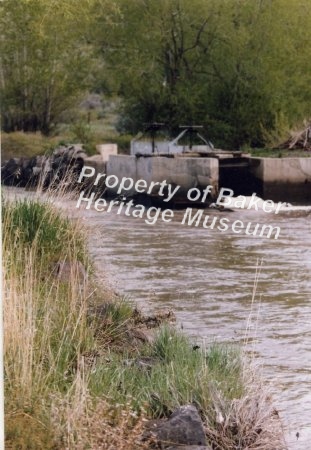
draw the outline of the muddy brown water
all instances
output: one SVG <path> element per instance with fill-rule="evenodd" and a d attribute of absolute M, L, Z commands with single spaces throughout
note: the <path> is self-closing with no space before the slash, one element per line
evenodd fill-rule
<path fill-rule="evenodd" d="M 311 448 L 311 214 L 270 214 L 248 211 L 226 213 L 212 212 L 212 216 L 228 217 L 231 222 L 235 220 L 279 226 L 281 230 L 278 240 L 237 234 L 229 230 L 225 232 L 180 224 L 185 211 L 174 211 L 174 220 L 168 224 L 158 220 L 155 226 L 147 225 L 144 220 L 117 214 L 115 209 L 109 214 L 75 208 L 76 201 L 68 201 L 61 204 L 71 216 L 80 217 L 88 228 L 89 247 L 98 269 L 112 284 L 117 291 L 125 294 L 147 312 L 171 307 L 176 314 L 179 326 L 196 339 L 202 339 L 207 343 L 212 340 L 227 342 L 244 343 L 247 334 L 246 351 L 252 351 L 274 393 L 274 401 L 282 417 L 290 450 L 307 450 Z M 255 275 L 261 265 L 254 302 L 252 298 Z"/>

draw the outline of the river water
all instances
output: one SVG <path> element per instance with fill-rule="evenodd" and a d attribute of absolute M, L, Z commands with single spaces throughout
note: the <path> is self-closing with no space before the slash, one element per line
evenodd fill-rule
<path fill-rule="evenodd" d="M 174 219 L 168 223 L 158 220 L 154 226 L 146 224 L 144 220 L 117 214 L 114 208 L 110 214 L 75 208 L 76 201 L 69 201 L 63 204 L 70 215 L 80 217 L 89 229 L 89 246 L 97 267 L 117 291 L 125 294 L 146 311 L 168 308 L 172 308 L 176 315 L 178 325 L 192 336 L 208 342 L 215 339 L 222 342 L 244 343 L 247 335 L 246 350 L 253 353 L 274 393 L 274 402 L 282 417 L 290 450 L 311 450 L 311 214 L 302 213 L 270 214 L 253 211 L 242 211 L 229 213 L 212 211 L 211 216 L 227 217 L 231 222 L 235 220 L 279 226 L 281 231 L 278 239 L 250 236 L 235 233 L 230 229 L 226 232 L 181 224 L 185 210 L 174 211 Z M 256 290 L 254 295 L 254 281 L 258 274 Z"/>

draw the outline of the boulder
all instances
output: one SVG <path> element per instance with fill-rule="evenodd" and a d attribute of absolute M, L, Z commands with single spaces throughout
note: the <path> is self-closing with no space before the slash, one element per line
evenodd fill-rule
<path fill-rule="evenodd" d="M 4 184 L 11 185 L 18 185 L 20 181 L 21 177 L 22 167 L 22 159 L 20 158 L 11 158 L 10 160 L 5 163 L 1 170 L 1 175 L 2 181 Z"/>
<path fill-rule="evenodd" d="M 148 438 L 152 437 L 160 444 L 162 448 L 166 448 L 169 446 L 175 445 L 199 446 L 203 446 L 203 449 L 207 444 L 204 430 L 203 423 L 196 407 L 192 405 L 185 405 L 175 410 L 169 418 L 160 420 L 150 421 L 147 426 L 147 432 L 146 437 Z"/>
<path fill-rule="evenodd" d="M 70 144 L 68 145 L 61 145 L 54 149 L 52 155 L 52 157 L 56 158 L 57 157 L 62 157 L 70 159 L 72 158 L 81 157 L 83 158 L 87 156 L 83 148 L 83 144 Z"/>
<path fill-rule="evenodd" d="M 80 144 L 74 144 L 76 145 L 71 145 L 67 147 L 66 151 L 66 155 L 68 159 L 82 158 L 83 159 L 87 157 L 87 155 L 83 148 L 84 147 Z"/>
<path fill-rule="evenodd" d="M 127 336 L 130 342 L 131 341 L 138 341 L 151 344 L 153 341 L 153 339 L 151 335 L 146 331 L 148 330 L 143 330 L 136 328 L 129 328 L 127 331 Z"/>
<path fill-rule="evenodd" d="M 87 156 L 81 144 L 73 144 L 75 145 L 60 146 L 55 149 L 51 156 L 43 155 L 39 156 L 35 156 L 30 159 L 22 158 L 12 158 L 3 165 L 1 169 L 2 183 L 7 185 L 28 186 L 36 186 L 40 184 L 46 188 L 51 184 L 56 183 L 57 184 L 69 174 L 79 174 L 83 166 Z"/>

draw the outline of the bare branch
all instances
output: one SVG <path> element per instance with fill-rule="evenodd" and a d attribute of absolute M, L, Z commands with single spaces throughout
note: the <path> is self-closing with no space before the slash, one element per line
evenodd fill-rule
<path fill-rule="evenodd" d="M 199 29 L 193 45 L 185 49 L 184 48 L 184 53 L 185 53 L 194 49 L 199 46 L 199 45 L 201 41 L 201 36 L 204 31 L 205 28 L 208 22 L 208 18 L 207 20 L 206 18 L 202 24 Z"/>

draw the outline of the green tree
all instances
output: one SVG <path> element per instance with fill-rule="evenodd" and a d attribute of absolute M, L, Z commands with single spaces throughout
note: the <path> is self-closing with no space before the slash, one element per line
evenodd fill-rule
<path fill-rule="evenodd" d="M 124 99 L 125 126 L 133 132 L 141 126 L 141 121 L 163 120 L 170 125 L 171 130 L 175 130 L 180 123 L 196 121 L 196 109 L 205 102 L 202 93 L 203 83 L 202 58 L 208 58 L 209 48 L 214 37 L 213 10 L 209 11 L 201 0 L 189 2 L 181 0 L 170 0 L 148 1 L 134 0 L 130 2 L 126 0 L 117 1 L 119 7 L 113 20 L 106 21 L 106 17 L 100 17 L 98 21 L 98 35 L 106 65 L 106 72 L 111 71 L 111 78 L 117 91 Z"/>
<path fill-rule="evenodd" d="M 91 0 L 81 0 L 77 2 L 73 0 L 6 0 L 0 2 L 1 49 L 0 70 L 0 83 L 2 103 L 2 128 L 7 131 L 17 130 L 32 131 L 40 130 L 44 133 L 49 133 L 53 125 L 57 123 L 62 113 L 74 104 L 81 93 L 88 85 L 91 62 L 90 47 L 86 39 L 88 22 L 88 12 L 92 5 Z"/>
<path fill-rule="evenodd" d="M 210 138 L 215 140 L 216 144 L 237 147 L 243 144 L 262 145 L 267 131 L 276 130 L 282 119 L 289 127 L 310 114 L 310 89 L 311 13 L 307 0 L 208 0 L 118 0 L 114 13 L 107 16 L 99 14 L 96 32 L 96 44 L 99 44 L 105 61 L 105 70 L 114 88 L 124 99 L 122 115 L 122 127 L 132 132 L 140 128 L 143 122 L 155 120 L 167 122 L 174 133 L 179 124 L 195 122 L 205 124 Z"/>
<path fill-rule="evenodd" d="M 281 121 L 289 128 L 311 114 L 310 102 L 311 98 L 310 81 L 311 76 L 309 55 L 311 50 L 311 15 L 306 0 L 250 0 L 235 2 L 228 0 L 220 29 L 219 44 L 213 50 L 214 68 L 221 76 L 214 86 L 211 107 L 211 121 L 217 124 L 230 124 L 233 132 L 231 140 L 235 146 L 243 144 L 264 145 L 265 131 L 277 130 Z"/>

